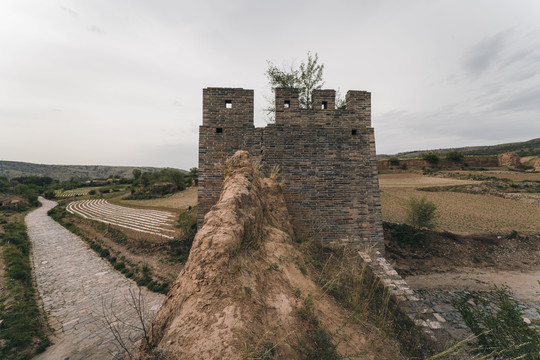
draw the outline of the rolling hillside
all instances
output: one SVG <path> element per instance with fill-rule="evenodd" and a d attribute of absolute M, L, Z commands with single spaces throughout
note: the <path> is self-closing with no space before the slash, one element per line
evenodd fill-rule
<path fill-rule="evenodd" d="M 144 172 L 150 172 L 159 170 L 159 168 L 151 167 L 112 166 L 90 165 L 49 165 L 28 163 L 22 162 L 6 161 L 0 160 L 0 176 L 6 176 L 10 178 L 22 176 L 47 176 L 57 180 L 63 181 L 68 180 L 72 177 L 79 179 L 87 179 L 106 178 L 113 174 L 128 178 L 132 177 L 132 173 L 133 169 L 138 169 Z"/>
<path fill-rule="evenodd" d="M 486 146 L 473 146 L 457 148 L 436 149 L 428 150 L 422 150 L 398 153 L 394 155 L 400 158 L 420 158 L 422 153 L 433 151 L 437 153 L 444 154 L 451 150 L 456 150 L 466 155 L 495 155 L 506 152 L 513 152 L 521 156 L 540 156 L 540 138 L 536 138 L 528 141 Z M 378 160 L 384 160 L 392 155 L 381 154 L 376 156 Z"/>

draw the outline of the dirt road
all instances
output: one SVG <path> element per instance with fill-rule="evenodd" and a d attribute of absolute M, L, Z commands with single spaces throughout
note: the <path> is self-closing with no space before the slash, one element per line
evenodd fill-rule
<path fill-rule="evenodd" d="M 412 288 L 419 289 L 467 290 L 471 290 L 488 291 L 493 289 L 493 285 L 500 286 L 504 284 L 508 285 L 516 297 L 527 302 L 540 302 L 540 270 L 524 272 L 518 271 L 503 271 L 480 269 L 465 268 L 460 271 L 409 276 L 405 278 L 407 282 Z"/>
<path fill-rule="evenodd" d="M 92 250 L 79 238 L 47 216 L 47 211 L 57 205 L 55 202 L 39 198 L 43 205 L 29 214 L 25 220 L 33 247 L 33 268 L 39 293 L 48 316 L 49 323 L 55 331 L 53 339 L 54 344 L 35 359 L 110 359 L 119 349 L 110 328 L 106 323 L 105 313 L 113 313 L 128 322 L 128 325 L 115 320 L 120 334 L 127 342 L 128 346 L 133 346 L 128 339 L 130 335 L 141 339 L 142 333 L 129 327 L 138 324 L 135 311 L 127 305 L 131 290 L 138 294 L 137 285 L 115 270 Z M 164 296 L 142 289 L 142 295 L 145 301 L 149 319 L 159 308 Z"/>

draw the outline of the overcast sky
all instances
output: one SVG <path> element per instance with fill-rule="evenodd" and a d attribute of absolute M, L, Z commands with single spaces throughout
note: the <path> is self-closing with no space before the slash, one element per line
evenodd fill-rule
<path fill-rule="evenodd" d="M 282 1 L 230 0 L 224 1 L 102 0 L 0 0 L 0 159 L 51 164 L 89 164 L 173 167 L 187 169 L 197 165 L 198 126 L 202 123 L 202 89 L 206 87 L 241 87 L 255 90 L 255 116 L 258 127 L 265 125 L 263 111 L 269 91 L 264 73 L 269 59 L 278 66 L 305 59 L 308 51 L 316 52 L 324 66 L 325 88 L 365 90 L 372 92 L 372 124 L 375 129 L 377 152 L 389 154 L 409 150 L 491 144 L 528 140 L 540 136 L 540 1 L 536 0 L 313 1 Z"/>

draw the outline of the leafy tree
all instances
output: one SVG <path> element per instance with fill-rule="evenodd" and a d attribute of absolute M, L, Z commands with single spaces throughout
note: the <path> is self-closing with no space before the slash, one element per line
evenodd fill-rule
<path fill-rule="evenodd" d="M 399 159 L 395 156 L 393 156 L 388 159 L 389 164 L 393 166 L 398 166 L 400 163 Z"/>
<path fill-rule="evenodd" d="M 456 150 L 452 150 L 447 153 L 446 154 L 446 158 L 452 160 L 456 162 L 461 162 L 463 159 L 464 155 L 460 152 Z"/>
<path fill-rule="evenodd" d="M 430 165 L 435 166 L 439 163 L 439 156 L 437 153 L 433 152 L 422 153 L 422 159 L 429 163 Z"/>
<path fill-rule="evenodd" d="M 148 186 L 151 184 L 152 180 L 152 174 L 149 172 L 144 172 L 141 177 L 141 182 L 143 185 L 144 186 Z"/>
<path fill-rule="evenodd" d="M 10 188 L 11 188 L 11 184 L 7 177 L 1 176 L 0 179 L 0 193 L 5 193 L 9 192 Z"/>
<path fill-rule="evenodd" d="M 137 169 L 133 169 L 132 173 L 133 177 L 135 180 L 139 179 L 142 174 L 141 170 Z"/>
<path fill-rule="evenodd" d="M 21 184 L 31 185 L 32 184 L 37 186 L 44 187 L 47 185 L 51 184 L 55 181 L 53 179 L 49 177 L 33 176 L 22 176 L 24 177 L 20 177 L 14 178 L 11 180 Z"/>
<path fill-rule="evenodd" d="M 43 193 L 43 195 L 45 198 L 50 200 L 55 198 L 55 191 L 51 189 L 47 190 Z"/>
<path fill-rule="evenodd" d="M 167 168 L 160 171 L 161 174 L 160 179 L 165 181 L 169 181 L 173 183 L 178 191 L 186 189 L 185 188 L 184 174 L 181 171 L 169 168 Z"/>
<path fill-rule="evenodd" d="M 424 197 L 419 199 L 413 197 L 408 200 L 407 205 L 406 212 L 407 218 L 407 222 L 411 225 L 418 228 L 426 228 L 430 229 L 435 227 L 436 223 L 437 215 L 436 211 L 437 207 L 433 202 L 429 201 Z"/>
<path fill-rule="evenodd" d="M 189 180 L 195 182 L 195 185 L 198 185 L 198 168 L 196 167 L 192 167 L 189 172 L 188 175 Z"/>
<path fill-rule="evenodd" d="M 283 68 L 279 68 L 269 61 L 267 61 L 268 67 L 265 74 L 273 91 L 276 88 L 299 88 L 299 104 L 301 108 L 307 109 L 311 108 L 311 100 L 312 90 L 321 89 L 324 84 L 323 75 L 324 64 L 318 64 L 318 53 L 312 54 L 308 52 L 307 57 L 307 61 L 302 61 L 297 69 L 293 64 L 289 69 Z M 266 109 L 268 114 L 272 116 L 276 109 L 272 106 Z"/>

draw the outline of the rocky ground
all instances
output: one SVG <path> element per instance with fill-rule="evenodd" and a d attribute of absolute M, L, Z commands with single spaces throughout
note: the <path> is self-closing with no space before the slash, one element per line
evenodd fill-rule
<path fill-rule="evenodd" d="M 507 285 L 519 301 L 526 322 L 530 322 L 532 327 L 540 325 L 540 283 L 540 236 L 513 234 L 505 236 L 493 234 L 458 234 L 447 232 L 430 232 L 425 246 L 413 246 L 392 241 L 390 231 L 386 230 L 386 256 L 411 287 L 416 290 L 435 311 L 442 313 L 449 325 L 450 331 L 457 338 L 467 335 L 467 329 L 460 314 L 453 305 L 453 301 L 468 291 L 477 291 L 489 299 L 493 299 L 492 291 L 495 285 L 500 286 Z"/>

